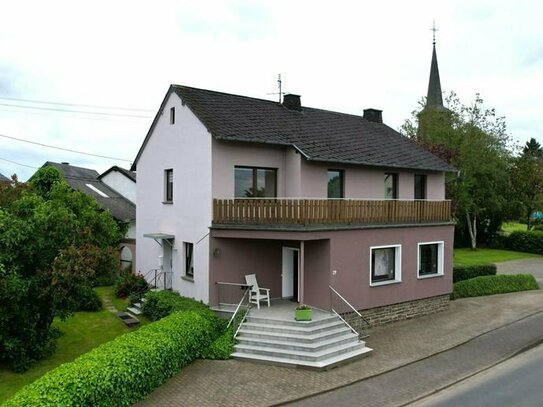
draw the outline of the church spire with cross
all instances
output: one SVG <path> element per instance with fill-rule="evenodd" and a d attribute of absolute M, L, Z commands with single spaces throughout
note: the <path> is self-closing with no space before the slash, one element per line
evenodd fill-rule
<path fill-rule="evenodd" d="M 431 29 L 433 32 L 433 49 L 429 82 L 427 95 L 427 99 L 425 109 L 438 110 L 444 110 L 441 86 L 438 66 L 436 50 L 436 45 L 435 35 L 438 30 L 435 26 L 435 20 L 433 26 Z"/>

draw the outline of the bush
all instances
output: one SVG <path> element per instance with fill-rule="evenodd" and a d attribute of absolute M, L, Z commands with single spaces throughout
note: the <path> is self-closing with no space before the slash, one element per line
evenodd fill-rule
<path fill-rule="evenodd" d="M 152 321 L 158 320 L 176 311 L 186 311 L 190 310 L 205 314 L 207 316 L 212 318 L 210 319 L 216 318 L 215 314 L 204 304 L 193 299 L 181 296 L 178 293 L 170 291 L 158 291 L 154 292 L 148 292 L 145 296 L 145 301 L 142 310 L 143 314 Z"/>
<path fill-rule="evenodd" d="M 477 277 L 489 275 L 496 275 L 497 269 L 495 264 L 487 264 L 483 265 L 459 266 L 453 267 L 453 283 L 474 278 Z"/>
<path fill-rule="evenodd" d="M 143 275 L 139 274 L 135 274 L 130 271 L 124 271 L 121 275 L 116 285 L 115 290 L 116 296 L 119 298 L 126 298 L 132 294 L 142 294 L 149 290 L 149 286 Z"/>
<path fill-rule="evenodd" d="M 99 296 L 92 288 L 88 287 L 82 287 L 79 292 L 78 297 L 78 302 L 79 304 L 78 311 L 98 311 L 102 309 L 102 302 Z"/>
<path fill-rule="evenodd" d="M 33 406 L 128 406 L 140 400 L 204 352 L 211 342 L 213 327 L 209 320 L 194 312 L 174 313 L 158 322 L 143 327 L 138 330 L 121 336 L 96 348 L 72 362 L 61 365 L 22 389 L 12 398 L 5 403 L 4 407 Z"/>
<path fill-rule="evenodd" d="M 454 299 L 468 297 L 484 296 L 489 295 L 521 291 L 539 289 L 538 285 L 535 279 L 532 275 L 524 274 L 518 274 L 516 275 L 507 275 L 485 276 L 478 277 L 456 283 L 454 285 L 452 297 Z"/>
<path fill-rule="evenodd" d="M 539 254 L 543 254 L 543 232 L 537 231 L 515 231 L 510 234 L 507 238 L 506 244 L 508 249 L 521 252 L 525 252 Z"/>

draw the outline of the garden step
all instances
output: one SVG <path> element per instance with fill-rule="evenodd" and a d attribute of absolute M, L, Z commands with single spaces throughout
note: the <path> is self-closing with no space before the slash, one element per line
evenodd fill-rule
<path fill-rule="evenodd" d="M 133 314 L 137 316 L 137 315 L 141 315 L 142 313 L 140 309 L 132 306 L 133 307 L 128 307 L 127 310 L 128 311 Z"/>
<path fill-rule="evenodd" d="M 341 335 L 347 332 L 352 332 L 349 328 L 344 325 L 336 328 L 330 329 L 326 331 L 310 334 L 305 333 L 299 334 L 293 334 L 269 332 L 257 330 L 246 329 L 244 323 L 238 333 L 238 339 L 245 338 L 254 338 L 274 340 L 287 340 L 294 343 L 309 343 L 318 340 L 324 340 Z"/>
<path fill-rule="evenodd" d="M 136 317 L 125 312 L 117 312 L 116 314 L 123 322 L 126 326 L 131 327 L 137 326 L 141 323 L 140 322 Z"/>
<path fill-rule="evenodd" d="M 358 336 L 349 331 L 339 336 L 326 339 L 320 339 L 310 343 L 299 343 L 286 340 L 273 340 L 257 338 L 238 337 L 238 344 L 242 345 L 259 346 L 274 348 L 278 350 L 283 349 L 297 351 L 317 352 L 336 346 L 351 344 L 359 344 Z"/>

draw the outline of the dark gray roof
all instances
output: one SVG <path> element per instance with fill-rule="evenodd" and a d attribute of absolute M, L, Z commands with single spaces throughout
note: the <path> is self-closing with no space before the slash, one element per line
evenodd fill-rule
<path fill-rule="evenodd" d="M 176 85 L 171 85 L 162 105 L 134 162 L 134 169 L 170 93 L 175 92 L 200 120 L 214 137 L 221 140 L 276 144 L 294 147 L 308 160 L 360 165 L 436 171 L 454 171 L 452 167 L 385 124 L 372 122 L 360 116 L 304 107 L 300 111 L 290 110 L 277 102 Z"/>
<path fill-rule="evenodd" d="M 99 175 L 98 179 L 102 179 L 104 176 L 113 171 L 117 171 L 123 174 L 134 182 L 136 182 L 136 173 L 133 171 L 128 170 L 121 167 L 115 166 L 113 166 L 100 175 Z"/>
<path fill-rule="evenodd" d="M 11 180 L 7 177 L 6 177 L 2 174 L 0 172 L 0 182 L 11 182 Z"/>
<path fill-rule="evenodd" d="M 80 191 L 96 199 L 100 206 L 110 211 L 114 218 L 120 221 L 131 221 L 135 219 L 136 215 L 136 209 L 134 204 L 98 179 L 99 173 L 94 170 L 75 166 L 65 163 L 57 163 L 47 161 L 44 166 L 51 166 L 59 170 L 65 180 L 72 188 Z M 106 198 L 88 186 L 90 185 L 107 196 Z"/>

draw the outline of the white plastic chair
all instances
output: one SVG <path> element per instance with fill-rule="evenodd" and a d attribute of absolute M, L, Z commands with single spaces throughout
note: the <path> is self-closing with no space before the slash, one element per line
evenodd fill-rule
<path fill-rule="evenodd" d="M 249 303 L 256 304 L 258 309 L 260 309 L 260 301 L 267 301 L 268 308 L 270 305 L 270 298 L 269 293 L 270 289 L 266 288 L 259 288 L 257 281 L 255 273 L 249 275 L 245 275 L 245 278 L 247 285 L 251 286 L 249 299 Z"/>

